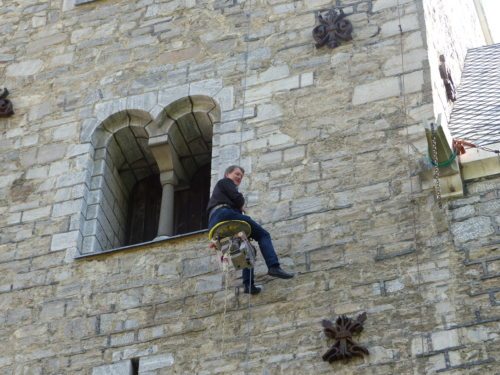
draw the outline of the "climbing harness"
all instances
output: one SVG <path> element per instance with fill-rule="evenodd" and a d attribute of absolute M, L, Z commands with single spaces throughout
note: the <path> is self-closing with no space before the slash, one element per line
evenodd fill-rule
<path fill-rule="evenodd" d="M 224 260 L 229 258 L 235 269 L 239 270 L 247 268 L 253 268 L 255 263 L 256 251 L 254 247 L 248 238 L 251 233 L 251 227 L 247 222 L 238 220 L 232 220 L 230 221 L 224 221 L 219 223 L 213 227 L 209 234 L 209 238 L 217 250 L 221 252 L 221 261 L 224 267 L 225 264 Z"/>
<path fill-rule="evenodd" d="M 230 259 L 235 269 L 253 268 L 255 261 L 255 257 L 256 253 L 255 250 L 249 241 L 244 232 L 240 232 L 230 238 L 226 238 L 220 241 L 220 250 L 224 255 L 229 254 Z"/>

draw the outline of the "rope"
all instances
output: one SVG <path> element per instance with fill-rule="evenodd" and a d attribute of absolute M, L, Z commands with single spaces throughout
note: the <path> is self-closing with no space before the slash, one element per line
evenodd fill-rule
<path fill-rule="evenodd" d="M 445 161 L 441 162 L 436 162 L 429 154 L 429 157 L 430 161 L 433 166 L 442 167 L 446 167 L 450 166 L 455 159 L 457 155 L 457 153 L 455 149 L 454 149 L 451 156 Z"/>
<path fill-rule="evenodd" d="M 250 0 L 249 10 L 246 14 L 247 22 L 246 36 L 245 39 L 246 47 L 244 61 L 244 77 L 242 89 L 242 108 L 241 113 L 240 136 L 239 146 L 238 165 L 239 165 L 241 161 L 243 132 L 243 127 L 245 120 L 244 121 L 245 113 L 246 100 L 247 82 L 248 69 L 249 51 L 249 39 L 251 22 L 252 4 L 252 0 Z"/>
<path fill-rule="evenodd" d="M 484 146 L 476 146 L 476 148 L 481 149 L 485 151 L 494 153 L 500 156 L 500 150 L 494 149 L 489 148 Z"/>
<path fill-rule="evenodd" d="M 401 92 L 407 141 L 407 150 L 408 176 L 410 184 L 410 194 L 413 198 L 414 191 L 412 178 L 410 137 L 408 128 L 407 103 L 405 93 L 405 81 L 404 76 L 405 72 L 404 65 L 404 57 L 403 34 L 401 23 L 401 7 L 400 0 L 397 0 L 397 7 L 399 24 L 400 34 L 400 41 L 401 63 L 402 71 L 401 75 L 402 85 L 402 92 Z M 416 264 L 418 277 L 417 284 L 417 292 L 421 295 L 421 275 L 419 255 L 417 239 L 415 204 L 412 198 L 412 208 L 413 230 L 413 240 L 415 251 Z M 423 327 L 423 315 L 421 307 L 419 310 L 420 327 Z M 421 337 L 421 347 L 424 348 L 424 339 L 422 334 Z M 410 360 L 414 369 L 414 362 L 410 353 Z"/>
<path fill-rule="evenodd" d="M 477 148 L 487 152 L 496 153 L 494 154 L 500 155 L 500 150 L 494 149 L 484 146 L 479 146 L 475 144 L 465 140 L 459 139 L 453 139 L 453 147 L 455 152 L 459 155 L 465 154 L 467 149 Z"/>
<path fill-rule="evenodd" d="M 249 10 L 246 12 L 247 24 L 246 35 L 245 39 L 246 47 L 244 58 L 244 76 L 242 88 L 242 99 L 241 120 L 240 129 L 239 152 L 237 165 L 240 165 L 242 152 L 243 130 L 246 102 L 247 80 L 248 70 L 249 48 L 249 38 L 251 22 L 252 5 L 252 1 L 250 0 Z M 229 269 L 228 261 L 225 254 L 222 259 L 223 264 L 223 268 L 225 268 L 224 281 L 225 286 L 223 319 L 222 323 L 221 358 L 223 357 L 225 348 L 225 324 L 227 309 L 227 297 Z M 245 357 L 245 362 L 248 363 L 249 354 L 251 343 L 251 287 L 253 283 L 252 276 L 252 271 L 250 275 L 248 299 L 248 316 L 247 320 L 248 334 L 248 338 Z M 249 371 L 245 369 L 245 374 Z"/>
<path fill-rule="evenodd" d="M 247 27 L 245 40 L 246 46 L 245 56 L 244 73 L 244 77 L 242 91 L 242 108 L 241 115 L 240 136 L 239 145 L 238 166 L 241 162 L 242 153 L 243 131 L 245 113 L 246 101 L 247 81 L 248 71 L 249 49 L 249 38 L 251 26 L 252 0 L 249 0 L 249 7 L 246 13 L 247 23 Z M 249 285 L 248 302 L 247 313 L 248 311 L 247 320 L 247 329 L 248 331 L 247 336 L 248 338 L 246 348 L 245 359 L 245 363 L 248 365 L 250 348 L 251 344 L 251 290 L 253 282 L 252 278 L 253 270 L 250 273 Z M 245 374 L 248 374 L 248 369 L 246 366 L 245 370 Z"/>
<path fill-rule="evenodd" d="M 247 366 L 245 369 L 245 374 L 248 374 L 248 369 L 249 355 L 251 344 L 251 320 L 252 322 L 251 315 L 251 288 L 254 281 L 252 279 L 253 272 L 251 270 L 250 274 L 249 283 L 248 304 L 247 313 L 248 311 L 247 322 L 247 339 L 248 337 L 246 348 L 245 358 L 245 362 Z"/>
<path fill-rule="evenodd" d="M 222 324 L 221 354 L 221 358 L 223 357 L 225 349 L 225 324 L 227 309 L 227 300 L 228 292 L 227 294 L 228 287 L 229 271 L 229 267 L 228 260 L 226 255 L 223 255 L 221 259 L 222 263 L 223 272 L 224 280 L 224 306 Z"/>

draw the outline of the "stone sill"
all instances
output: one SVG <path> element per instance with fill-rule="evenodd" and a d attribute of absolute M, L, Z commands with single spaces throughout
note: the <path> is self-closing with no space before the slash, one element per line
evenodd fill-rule
<path fill-rule="evenodd" d="M 439 180 L 441 189 L 441 195 L 443 199 L 450 199 L 459 198 L 463 197 L 463 187 L 461 175 L 457 171 L 457 173 L 444 176 L 440 176 Z M 422 190 L 430 190 L 434 188 L 434 182 L 432 170 L 427 170 L 421 174 L 422 182 Z"/>
<path fill-rule="evenodd" d="M 197 231 L 181 234 L 158 240 L 154 240 L 146 242 L 110 249 L 98 252 L 84 254 L 80 254 L 74 257 L 75 260 L 90 258 L 120 252 L 132 250 L 152 245 L 161 244 L 171 241 L 175 240 L 189 237 L 205 233 L 208 233 L 208 229 L 202 229 Z"/>
<path fill-rule="evenodd" d="M 468 149 L 466 154 L 458 156 L 460 168 L 460 172 L 440 176 L 441 194 L 443 198 L 448 199 L 459 198 L 463 197 L 463 182 L 465 182 L 485 177 L 500 175 L 500 156 L 493 153 L 475 149 Z M 434 183 L 431 169 L 421 173 L 422 183 L 423 190 L 433 189 Z M 492 149 L 498 149 L 498 145 L 493 145 Z"/>
<path fill-rule="evenodd" d="M 500 155 L 478 149 L 468 149 L 466 153 L 460 156 L 460 162 L 463 181 L 473 180 L 478 178 L 496 175 L 500 174 Z M 488 148 L 495 149 L 500 149 L 500 144 L 494 144 L 492 145 L 488 145 Z"/>
<path fill-rule="evenodd" d="M 63 0 L 63 11 L 68 11 L 73 9 L 76 7 L 81 6 L 99 1 L 97 0 Z"/>
<path fill-rule="evenodd" d="M 97 1 L 98 0 L 75 0 L 75 6 L 81 5 Z"/>
<path fill-rule="evenodd" d="M 479 149 L 472 148 L 466 150 L 465 154 L 457 156 L 449 166 L 439 168 L 440 176 L 441 198 L 448 199 L 460 198 L 464 196 L 463 183 L 472 180 L 484 177 L 500 175 L 500 155 Z M 441 114 L 437 118 L 436 137 L 438 160 L 442 162 L 450 157 L 452 152 L 449 132 L 447 126 L 441 126 Z M 422 189 L 426 190 L 434 188 L 433 173 L 433 167 L 421 172 Z M 431 122 L 425 122 L 424 126 L 427 142 L 427 146 L 429 153 L 432 147 Z M 500 149 L 500 143 L 487 146 L 491 149 L 496 150 Z"/>

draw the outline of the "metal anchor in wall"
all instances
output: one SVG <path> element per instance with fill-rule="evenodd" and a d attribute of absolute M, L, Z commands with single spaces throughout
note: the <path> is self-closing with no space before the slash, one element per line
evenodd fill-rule
<path fill-rule="evenodd" d="M 355 320 L 349 318 L 345 315 L 341 315 L 336 319 L 335 324 L 328 320 L 323 320 L 322 324 L 326 336 L 336 340 L 335 344 L 322 356 L 323 360 L 331 363 L 337 360 L 346 360 L 351 358 L 354 356 L 359 356 L 363 357 L 364 354 L 368 355 L 369 351 L 364 347 L 358 344 L 352 339 L 352 335 L 359 333 L 363 330 L 363 324 L 367 317 L 366 311 L 358 316 Z"/>
<path fill-rule="evenodd" d="M 326 45 L 331 48 L 335 48 L 340 45 L 340 41 L 348 41 L 352 39 L 351 35 L 353 27 L 351 22 L 345 18 L 346 16 L 341 8 L 338 12 L 334 7 L 324 14 L 318 13 L 317 16 L 317 20 L 320 24 L 315 27 L 312 32 L 314 40 L 316 41 L 316 48 L 320 48 Z"/>
<path fill-rule="evenodd" d="M 8 99 L 6 99 L 9 94 L 9 92 L 6 87 L 2 89 L 0 89 L 0 117 L 9 117 L 13 115 L 14 114 L 12 102 Z"/>

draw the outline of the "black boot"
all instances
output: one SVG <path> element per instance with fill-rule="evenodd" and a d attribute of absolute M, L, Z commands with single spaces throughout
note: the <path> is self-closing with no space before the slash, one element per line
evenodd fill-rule
<path fill-rule="evenodd" d="M 294 277 L 294 274 L 285 271 L 278 266 L 274 267 L 270 267 L 267 274 L 273 277 L 284 279 L 289 279 Z"/>
<path fill-rule="evenodd" d="M 261 287 L 258 287 L 253 284 L 251 286 L 245 285 L 244 286 L 244 293 L 248 294 L 255 295 L 260 293 L 262 289 Z"/>

